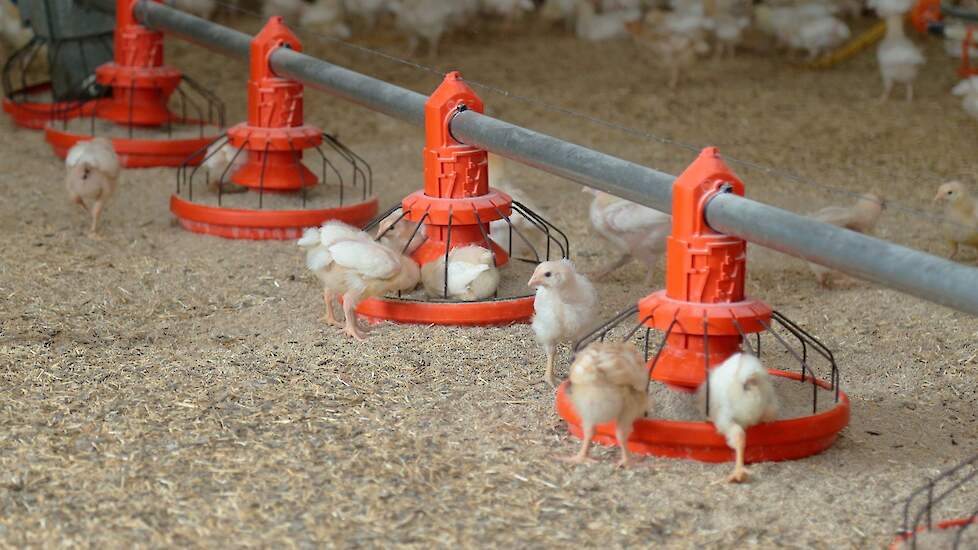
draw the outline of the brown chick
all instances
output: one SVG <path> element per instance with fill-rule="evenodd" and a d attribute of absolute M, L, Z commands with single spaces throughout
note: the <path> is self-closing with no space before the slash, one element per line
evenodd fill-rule
<path fill-rule="evenodd" d="M 99 219 L 107 201 L 115 192 L 121 167 L 117 156 L 110 141 L 102 137 L 77 143 L 69 151 L 65 160 L 66 170 L 65 184 L 71 201 L 81 206 L 92 218 L 90 233 L 96 235 Z"/>
<path fill-rule="evenodd" d="M 954 259 L 957 255 L 961 244 L 978 248 L 978 205 L 967 188 L 960 181 L 952 181 L 943 184 L 939 187 L 933 202 L 943 202 L 945 219 L 942 225 L 942 231 L 944 236 L 951 248 L 949 258 Z"/>
<path fill-rule="evenodd" d="M 868 193 L 859 197 L 853 205 L 844 207 L 838 206 L 825 207 L 810 216 L 815 219 L 822 222 L 866 234 L 872 233 L 885 207 L 885 201 L 877 195 Z M 832 272 L 829 268 L 809 262 L 810 268 L 821 285 L 827 288 L 831 286 L 830 276 Z"/>
<path fill-rule="evenodd" d="M 647 408 L 648 373 L 641 355 L 633 345 L 626 343 L 594 342 L 578 353 L 571 367 L 569 391 L 571 401 L 581 419 L 584 436 L 579 454 L 561 460 L 573 463 L 594 462 L 588 455 L 597 424 L 615 421 L 616 436 L 622 453 L 619 466 L 628 467 L 634 462 L 627 448 L 627 441 L 633 429 L 634 421 L 643 415 Z"/>

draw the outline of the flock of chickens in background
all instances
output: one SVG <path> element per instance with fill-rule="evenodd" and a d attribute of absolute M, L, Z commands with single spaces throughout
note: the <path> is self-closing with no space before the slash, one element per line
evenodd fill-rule
<path fill-rule="evenodd" d="M 269 0 L 266 11 L 302 21 L 303 26 L 326 25 L 342 36 L 349 33 L 343 18 L 355 14 L 373 23 L 384 11 L 393 13 L 400 28 L 408 32 L 415 47 L 419 36 L 426 39 L 433 55 L 443 32 L 484 10 L 514 18 L 523 10 L 538 9 L 543 17 L 565 20 L 581 39 L 595 41 L 629 36 L 652 49 L 672 68 L 671 83 L 678 84 L 681 69 L 709 49 L 707 41 L 712 34 L 716 55 L 733 55 L 742 32 L 752 21 L 787 47 L 804 50 L 813 58 L 849 37 L 848 26 L 835 14 L 862 9 L 861 4 L 840 0 L 779 6 L 749 6 L 737 0 L 673 0 L 671 11 L 640 5 L 639 0 L 546 0 L 541 6 L 528 0 L 318 0 L 311 5 L 297 0 Z M 322 284 L 327 321 L 355 339 L 365 339 L 365 329 L 357 323 L 356 307 L 363 299 L 422 289 L 431 298 L 473 302 L 493 297 L 502 278 L 490 251 L 477 245 L 458 248 L 438 260 L 420 267 L 409 255 L 426 239 L 411 223 L 381 223 L 375 236 L 335 220 L 307 230 L 297 244 L 306 251 L 306 264 Z M 591 460 L 588 453 L 596 424 L 615 421 L 624 467 L 633 462 L 624 444 L 635 420 L 647 413 L 649 376 L 642 355 L 629 343 L 596 342 L 577 353 L 570 367 L 570 395 L 586 433 L 579 453 L 566 459 L 577 463 Z M 540 262 L 526 284 L 536 290 L 532 328 L 546 356 L 545 381 L 556 386 L 555 362 L 558 345 L 576 342 L 599 321 L 598 295 L 588 276 L 577 271 L 570 259 Z M 709 418 L 736 453 L 736 466 L 728 480 L 741 483 L 748 476 L 743 464 L 746 428 L 776 418 L 778 399 L 769 375 L 755 356 L 738 353 L 713 370 L 708 377 Z M 651 281 L 671 228 L 671 216 L 598 191 L 585 190 L 593 194 L 589 215 L 593 227 L 619 254 L 593 279 L 600 279 L 634 259 L 642 264 Z M 89 213 L 94 236 L 104 207 L 116 188 L 121 166 L 110 141 L 102 137 L 74 145 L 66 157 L 66 186 L 71 200 Z M 903 15 L 911 6 L 906 0 L 869 0 L 889 26 L 877 54 L 887 96 L 894 83 L 906 84 L 908 100 L 912 97 L 912 83 L 924 58 L 903 33 Z M 978 248 L 978 204 L 962 182 L 941 184 L 934 200 L 944 202 L 944 232 L 954 259 L 961 244 Z M 864 233 L 871 233 L 885 207 L 882 197 L 866 193 L 851 205 L 827 207 L 811 215 L 820 221 Z M 533 202 L 508 178 L 504 159 L 489 154 L 489 184 L 528 206 Z M 207 157 L 206 174 L 226 174 L 229 162 L 244 162 L 230 147 Z M 978 78 L 960 83 L 953 92 L 965 96 L 966 109 L 978 117 Z M 211 0 L 175 0 L 177 6 L 211 17 L 217 4 Z M 505 248 L 519 249 L 522 243 L 509 243 L 510 233 L 505 225 L 490 227 L 491 237 Z M 820 266 L 810 265 L 821 285 L 830 286 L 831 271 Z M 343 321 L 338 319 L 333 304 L 342 296 Z M 0 27 L 8 41 L 13 30 L 6 22 Z M 232 185 L 212 178 L 211 189 Z"/>

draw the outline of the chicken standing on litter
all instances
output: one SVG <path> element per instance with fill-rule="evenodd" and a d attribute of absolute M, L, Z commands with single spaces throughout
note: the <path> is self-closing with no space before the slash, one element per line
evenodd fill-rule
<path fill-rule="evenodd" d="M 546 367 L 544 380 L 552 386 L 557 384 L 554 374 L 554 367 L 557 345 L 564 342 L 574 342 L 580 339 L 594 323 L 598 312 L 598 298 L 596 290 L 586 277 L 576 272 L 571 260 L 564 259 L 557 261 L 547 261 L 538 265 L 528 282 L 528 286 L 536 289 L 532 327 L 538 341 L 546 352 Z"/>
<path fill-rule="evenodd" d="M 757 424 L 775 420 L 778 412 L 778 399 L 773 387 L 770 375 L 756 356 L 737 352 L 710 372 L 708 379 L 698 390 L 698 396 L 702 405 L 707 404 L 706 393 L 708 385 L 708 417 L 719 433 L 725 436 L 728 446 L 735 451 L 735 469 L 726 481 L 737 483 L 746 481 L 749 473 L 745 466 L 746 429 Z"/>
<path fill-rule="evenodd" d="M 964 184 L 958 181 L 953 181 L 940 185 L 934 199 L 935 203 L 944 202 L 944 220 L 942 224 L 942 230 L 944 237 L 950 246 L 949 259 L 954 259 L 957 255 L 961 245 L 978 248 L 978 204 Z"/>
<path fill-rule="evenodd" d="M 65 163 L 67 171 L 65 181 L 70 200 L 83 208 L 92 218 L 90 233 L 96 236 L 99 219 L 106 203 L 116 190 L 118 177 L 121 170 L 120 162 L 112 145 L 108 139 L 100 137 L 91 140 L 79 142 L 69 150 Z"/>
<path fill-rule="evenodd" d="M 885 201 L 877 195 L 870 193 L 860 196 L 853 205 L 844 207 L 838 206 L 832 206 L 824 208 L 814 213 L 811 217 L 822 222 L 865 234 L 872 233 L 885 207 Z M 830 276 L 832 272 L 829 268 L 813 263 L 809 263 L 810 268 L 821 286 L 830 287 Z"/>
<path fill-rule="evenodd" d="M 345 316 L 344 332 L 359 341 L 365 338 L 363 331 L 357 322 L 356 307 L 361 300 L 390 292 L 413 290 L 418 284 L 420 276 L 418 265 L 410 258 L 402 255 L 375 241 L 367 234 L 341 222 L 331 221 L 318 228 L 307 229 L 297 244 L 307 251 L 306 266 L 317 275 L 324 287 L 324 300 L 326 304 L 326 320 L 335 327 L 340 325 L 334 315 L 332 307 L 335 297 L 342 294 L 342 305 Z"/>
<path fill-rule="evenodd" d="M 595 195 L 590 207 L 590 220 L 595 230 L 611 243 L 619 253 L 619 257 L 603 270 L 594 276 L 595 280 L 600 280 L 624 265 L 633 258 L 641 263 L 646 269 L 646 285 L 652 285 L 654 278 L 654 272 L 659 258 L 665 251 L 667 238 L 671 230 L 672 219 L 670 215 L 613 196 L 603 192 L 587 188 L 583 190 Z"/>
<path fill-rule="evenodd" d="M 500 279 L 500 274 L 494 263 L 493 253 L 487 249 L 476 245 L 470 245 L 453 249 L 449 252 L 447 270 L 444 255 L 425 264 L 421 269 L 421 279 L 426 292 L 430 297 L 467 301 L 475 301 L 487 299 L 496 293 Z"/>
<path fill-rule="evenodd" d="M 570 382 L 567 391 L 581 422 L 583 434 L 582 445 L 578 454 L 561 460 L 578 464 L 595 460 L 588 456 L 596 425 L 614 421 L 616 437 L 621 450 L 621 458 L 618 465 L 622 467 L 631 466 L 634 462 L 627 448 L 628 439 L 633 429 L 634 422 L 644 414 L 648 406 L 648 373 L 643 358 L 634 345 L 627 343 L 594 342 L 578 353 L 570 371 Z"/>

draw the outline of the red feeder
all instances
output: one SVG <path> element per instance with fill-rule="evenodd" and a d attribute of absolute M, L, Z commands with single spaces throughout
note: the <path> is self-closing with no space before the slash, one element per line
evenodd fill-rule
<path fill-rule="evenodd" d="M 269 56 L 280 46 L 301 52 L 301 43 L 285 25 L 281 17 L 273 17 L 253 40 L 251 46 L 251 72 L 248 87 L 248 121 L 230 128 L 226 134 L 192 152 L 178 174 L 177 193 L 171 197 L 171 210 L 186 230 L 234 239 L 297 239 L 304 229 L 335 219 L 360 227 L 377 214 L 377 201 L 373 194 L 370 166 L 335 138 L 303 122 L 303 87 L 300 83 L 276 76 L 269 66 Z M 335 163 L 320 148 L 325 143 L 350 167 L 351 183 L 347 182 Z M 316 150 L 321 161 L 322 173 L 318 177 L 303 162 L 303 150 Z M 216 166 L 222 172 L 217 180 L 209 172 L 213 159 L 218 160 L 222 154 L 227 161 Z M 195 189 L 199 176 L 208 178 L 208 191 Z M 326 186 L 328 173 L 334 173 L 340 185 Z M 192 166 L 199 157 L 204 157 L 205 169 Z M 228 183 L 243 193 L 230 193 L 224 190 Z M 360 202 L 349 202 L 351 192 Z M 333 193 L 320 192 L 327 186 Z"/>
<path fill-rule="evenodd" d="M 839 388 L 838 371 L 832 352 L 800 327 L 759 300 L 745 298 L 746 243 L 741 239 L 717 233 L 708 226 L 704 213 L 707 203 L 718 193 L 744 194 L 744 184 L 730 171 L 715 148 L 708 148 L 673 184 L 673 230 L 667 244 L 667 289 L 642 298 L 637 305 L 612 319 L 574 347 L 578 350 L 595 339 L 605 339 L 622 322 L 637 315 L 638 324 L 626 334 L 629 341 L 644 328 L 644 347 L 651 377 L 680 392 L 692 392 L 704 382 L 708 370 L 742 349 L 761 355 L 761 333 L 772 335 L 800 365 L 800 373 L 771 370 L 772 374 L 812 386 L 812 415 L 776 421 L 748 429 L 746 455 L 747 462 L 794 459 L 816 454 L 832 445 L 839 431 L 849 423 L 849 401 Z M 637 421 L 628 447 L 640 453 L 713 462 L 733 460 L 733 453 L 711 423 L 644 418 Z M 579 419 L 563 385 L 557 392 L 557 412 L 569 423 L 571 432 L 578 436 L 582 434 Z M 829 382 L 816 379 L 810 355 L 824 361 L 831 369 Z M 616 445 L 614 425 L 598 426 L 595 441 Z M 818 412 L 819 393 L 830 393 L 836 403 L 830 410 Z M 657 351 L 650 357 L 650 334 L 653 329 L 665 333 Z M 797 342 L 800 350 L 790 345 L 789 339 Z M 753 333 L 756 345 L 747 337 Z"/>
<path fill-rule="evenodd" d="M 66 116 L 46 128 L 46 139 L 62 159 L 74 144 L 102 133 L 111 140 L 125 167 L 180 166 L 187 157 L 211 141 L 223 122 L 223 107 L 214 95 L 173 68 L 163 65 L 163 34 L 137 24 L 132 12 L 136 0 L 117 0 L 114 45 L 115 61 L 96 68 L 96 83 L 111 90 L 109 97 L 91 100 L 94 105 L 86 108 L 86 117 Z M 181 115 L 170 110 L 171 98 L 176 94 L 174 101 L 179 100 Z M 183 82 L 206 106 L 191 97 L 182 87 Z"/>
<path fill-rule="evenodd" d="M 400 214 L 391 226 L 406 220 L 423 226 L 426 241 L 411 254 L 421 266 L 443 257 L 447 260 L 450 250 L 475 244 L 492 251 L 496 267 L 502 267 L 511 261 L 512 244 L 505 250 L 490 237 L 493 223 L 508 225 L 510 233 L 519 228 L 510 220 L 516 214 L 533 221 L 530 225 L 546 235 L 547 254 L 549 258 L 552 243 L 561 250 L 561 256 L 566 257 L 569 247 L 566 236 L 551 224 L 519 203 L 514 203 L 509 195 L 489 187 L 487 155 L 485 151 L 459 142 L 451 135 L 450 124 L 455 114 L 467 110 L 483 113 L 484 103 L 456 72 L 449 72 L 425 105 L 426 145 L 424 149 L 424 188 L 410 195 L 367 227 L 373 227 L 400 210 Z M 369 299 L 360 303 L 357 313 L 375 320 L 390 320 L 394 322 L 454 325 L 495 325 L 527 321 L 533 314 L 533 295 L 524 295 L 473 302 L 438 300 L 414 300 L 399 298 Z M 543 256 L 533 249 L 534 258 L 526 261 L 538 263 Z M 520 235 L 524 242 L 531 242 L 524 235 Z"/>

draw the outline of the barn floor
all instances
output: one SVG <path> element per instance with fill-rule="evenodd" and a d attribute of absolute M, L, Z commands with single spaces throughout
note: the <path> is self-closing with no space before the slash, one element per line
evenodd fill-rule
<path fill-rule="evenodd" d="M 380 325 L 366 343 L 353 343 L 322 323 L 320 291 L 293 242 L 238 242 L 194 235 L 177 228 L 167 207 L 176 179 L 171 169 L 128 171 L 106 216 L 101 241 L 85 237 L 86 218 L 64 198 L 62 169 L 39 133 L 16 129 L 5 116 L 0 123 L 3 199 L 0 212 L 0 540 L 3 546 L 281 546 L 595 546 L 850 548 L 883 547 L 899 526 L 903 500 L 924 478 L 974 453 L 978 320 L 859 280 L 843 280 L 836 291 L 820 290 L 803 262 L 755 247 L 751 250 L 749 292 L 783 311 L 834 349 L 852 405 L 852 422 L 828 452 L 797 462 L 756 464 L 747 486 L 719 484 L 729 466 L 652 458 L 625 472 L 612 467 L 618 451 L 600 448 L 601 464 L 575 468 L 553 460 L 578 446 L 554 412 L 554 392 L 538 382 L 544 361 L 528 326 L 476 329 Z M 974 184 L 973 143 L 976 127 L 948 92 L 955 80 L 953 64 L 931 40 L 915 103 L 878 102 L 880 86 L 872 52 L 825 73 L 795 69 L 783 58 L 755 47 L 733 60 L 702 60 L 681 89 L 669 91 L 663 71 L 629 43 L 589 45 L 528 23 L 509 36 L 494 26 L 446 37 L 437 65 L 509 91 L 512 97 L 477 88 L 501 118 L 677 174 L 694 156 L 689 149 L 639 137 L 552 110 L 570 109 L 686 143 L 718 145 L 724 153 L 850 191 L 876 190 L 892 201 L 878 232 L 886 238 L 943 255 L 930 199 L 937 184 L 956 176 Z M 311 90 L 306 96 L 307 120 L 333 131 L 372 163 L 383 206 L 421 185 L 421 131 Z M 572 240 L 576 262 L 588 270 L 603 262 L 602 243 L 588 234 L 587 199 L 576 184 L 514 165 L 513 175 Z M 227 101 L 231 122 L 243 118 L 246 67 L 172 40 L 167 59 L 218 92 Z M 734 165 L 752 197 L 800 212 L 851 200 L 844 193 Z M 306 40 L 306 51 L 426 94 L 439 82 L 435 74 L 327 41 Z M 599 286 L 606 317 L 648 293 L 634 264 Z M 385 30 L 356 42 L 390 52 L 403 52 L 403 41 Z M 965 501 L 947 507 L 941 518 L 961 515 L 973 505 Z M 256 23 L 241 18 L 232 24 L 253 32 Z"/>

